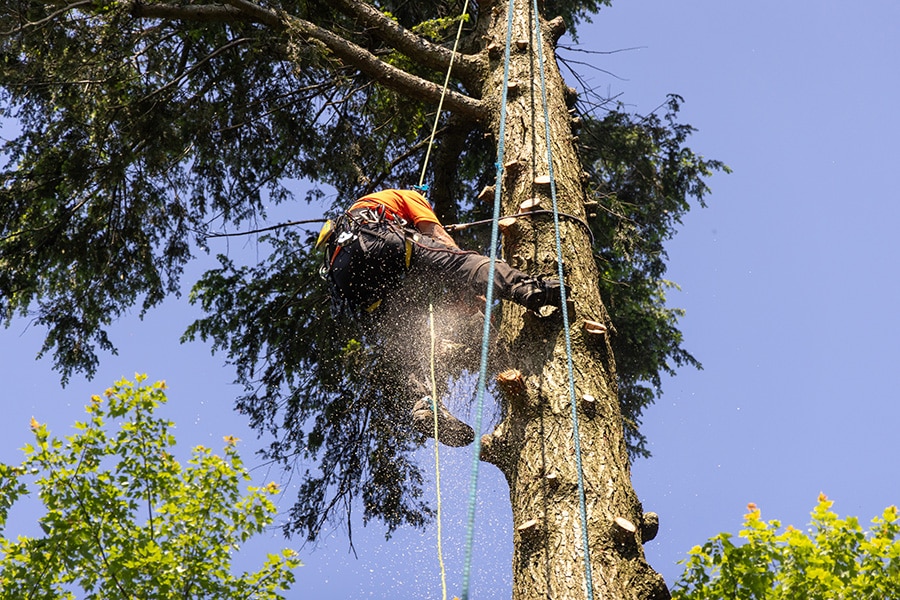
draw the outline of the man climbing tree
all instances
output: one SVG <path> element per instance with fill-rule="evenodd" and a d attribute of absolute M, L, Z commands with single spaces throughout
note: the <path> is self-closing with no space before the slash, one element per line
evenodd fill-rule
<path fill-rule="evenodd" d="M 368 195 L 358 200 L 334 222 L 326 221 L 317 241 L 317 247 L 324 247 L 322 275 L 328 281 L 334 317 L 347 310 L 363 324 L 379 332 L 384 342 L 410 346 L 415 343 L 396 331 L 396 321 L 407 322 L 424 313 L 426 303 L 432 311 L 435 300 L 448 294 L 468 308 L 472 317 L 477 301 L 490 285 L 494 296 L 513 301 L 540 315 L 544 309 L 560 308 L 561 299 L 559 280 L 534 278 L 499 261 L 460 248 L 442 226 L 425 198 L 418 191 L 388 189 Z M 474 429 L 452 415 L 439 398 L 430 398 L 427 386 L 421 383 L 426 374 L 410 373 L 410 394 L 397 393 L 400 412 L 411 413 L 414 427 L 426 435 L 433 435 L 433 411 L 437 412 L 437 426 L 440 442 L 452 446 L 466 446 L 474 440 Z M 408 353 L 398 347 L 389 354 L 398 357 Z M 424 356 L 427 348 L 419 347 L 413 352 Z"/>
<path fill-rule="evenodd" d="M 0 307 L 6 320 L 26 314 L 48 330 L 44 351 L 52 354 L 64 380 L 76 371 L 93 372 L 100 352 L 114 348 L 104 328 L 139 301 L 146 311 L 179 290 L 181 271 L 213 231 L 264 220 L 271 206 L 292 201 L 289 181 L 303 179 L 335 188 L 343 200 L 414 180 L 429 145 L 429 125 L 442 96 L 440 81 L 451 66 L 453 24 L 463 10 L 456 2 L 268 1 L 9 0 L 0 7 L 0 85 L 3 116 L 17 119 L 22 133 L 5 143 L 0 199 Z M 491 209 L 476 194 L 493 183 L 506 216 L 537 208 L 504 224 L 503 254 L 512 266 L 530 275 L 556 273 L 558 248 L 577 315 L 569 324 L 533 318 L 514 305 L 502 308 L 493 368 L 504 373 L 499 386 L 504 418 L 483 440 L 482 458 L 500 467 L 509 482 L 514 522 L 514 597 L 662 598 L 669 595 L 661 578 L 644 562 L 642 544 L 653 535 L 654 520 L 645 516 L 630 483 L 628 454 L 647 454 L 638 428 L 641 412 L 659 390 L 660 374 L 696 361 L 682 348 L 676 312 L 664 307 L 664 247 L 693 196 L 702 202 L 706 177 L 724 165 L 699 158 L 683 145 L 692 128 L 675 121 L 680 98 L 671 97 L 664 115 L 629 116 L 585 90 L 581 99 L 560 77 L 556 53 L 558 39 L 607 2 L 585 1 L 546 2 L 538 15 L 528 3 L 482 2 L 467 16 L 433 146 L 431 200 L 443 222 L 481 218 Z M 388 411 L 399 375 L 385 363 L 378 341 L 331 320 L 311 239 L 294 229 L 277 229 L 268 239 L 273 251 L 261 264 L 237 265 L 226 257 L 197 283 L 191 296 L 211 315 L 191 325 L 185 337 L 208 339 L 232 361 L 246 390 L 236 405 L 271 442 L 266 453 L 275 460 L 312 462 L 284 529 L 313 538 L 354 499 L 362 502 L 364 519 L 380 518 L 390 530 L 401 525 L 424 526 L 431 514 L 413 454 L 423 438 Z M 325 196 L 314 186 L 307 199 Z"/>

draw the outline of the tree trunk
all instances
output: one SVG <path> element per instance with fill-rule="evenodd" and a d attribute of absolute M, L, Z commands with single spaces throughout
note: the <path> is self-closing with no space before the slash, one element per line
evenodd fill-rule
<path fill-rule="evenodd" d="M 567 358 L 562 319 L 559 315 L 541 319 L 509 303 L 504 307 L 499 334 L 505 357 L 495 368 L 515 368 L 501 376 L 500 388 L 505 416 L 494 432 L 483 437 L 482 459 L 494 464 L 504 472 L 510 488 L 514 530 L 513 599 L 551 598 L 555 600 L 587 598 L 587 581 Z M 576 311 L 569 315 L 575 392 L 582 460 L 593 598 L 601 599 L 669 599 L 664 581 L 645 561 L 642 544 L 653 528 L 633 490 L 616 389 L 615 362 L 605 335 L 585 332 L 585 320 L 608 324 L 608 317 L 598 293 L 598 275 L 588 231 L 573 218 L 560 221 L 565 276 Z M 503 214 L 519 213 L 523 201 L 540 198 L 540 208 L 552 209 L 550 186 L 536 178 L 548 175 L 540 76 L 529 6 L 520 0 L 514 19 L 510 65 L 503 182 Z M 585 193 L 566 103 L 567 90 L 555 61 L 552 27 L 542 22 L 547 97 L 558 209 L 584 220 Z M 556 249 L 552 215 L 542 214 L 518 219 L 504 231 L 504 255 L 509 264 L 535 275 L 557 277 Z M 499 106 L 504 70 L 503 51 L 491 53 L 491 73 L 483 94 L 497 116 L 493 131 L 499 131 Z M 505 3 L 494 10 L 488 42 L 505 47 L 507 11 Z"/>

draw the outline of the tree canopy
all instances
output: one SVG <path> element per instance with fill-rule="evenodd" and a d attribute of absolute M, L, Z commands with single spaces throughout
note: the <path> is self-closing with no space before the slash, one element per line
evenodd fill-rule
<path fill-rule="evenodd" d="M 418 178 L 461 4 L 456 2 L 275 1 L 271 2 L 62 1 L 10 0 L 0 10 L 0 115 L 17 122 L 22 131 L 3 143 L 0 179 L 0 307 L 6 324 L 22 316 L 47 329 L 45 347 L 65 381 L 75 372 L 94 373 L 101 353 L 115 350 L 107 330 L 115 319 L 138 305 L 145 312 L 182 289 L 184 269 L 197 254 L 211 250 L 210 233 L 265 224 L 274 207 L 294 201 L 302 180 L 307 201 L 324 202 L 323 213 L 334 214 L 361 193 L 388 186 L 410 187 Z M 205 339 L 226 356 L 244 390 L 236 405 L 271 441 L 264 454 L 288 466 L 309 465 L 287 529 L 315 538 L 323 522 L 355 499 L 363 499 L 364 519 L 381 518 L 390 530 L 402 524 L 423 525 L 432 513 L 421 495 L 422 477 L 410 454 L 422 441 L 387 410 L 400 373 L 378 361 L 382 348 L 374 333 L 363 335 L 348 323 L 333 320 L 308 231 L 281 228 L 261 239 L 268 248 L 259 264 L 241 264 L 226 255 L 196 282 L 190 295 L 209 315 L 188 327 L 185 339 Z M 619 392 L 631 454 L 648 454 L 639 426 L 642 412 L 660 392 L 661 376 L 681 365 L 700 365 L 682 345 L 677 310 L 666 305 L 665 246 L 693 202 L 704 203 L 708 177 L 725 165 L 696 154 L 686 145 L 693 128 L 677 120 L 681 99 L 673 95 L 655 113 L 637 115 L 591 89 L 571 90 L 571 106 L 580 121 L 578 148 L 596 211 L 589 217 L 604 295 L 616 330 L 610 339 L 617 356 Z M 491 52 L 481 34 L 494 2 L 481 2 L 468 17 L 433 150 L 430 197 L 444 223 L 484 218 L 489 208 L 475 198 L 493 180 L 496 140 L 491 138 L 484 89 L 484 66 Z M 607 1 L 546 2 L 544 14 L 561 17 L 573 36 Z M 474 229 L 460 236 L 469 247 L 483 247 L 484 238 Z"/>
<path fill-rule="evenodd" d="M 841 518 L 832 510 L 833 502 L 822 493 L 811 515 L 810 527 L 806 532 L 789 525 L 783 529 L 780 520 L 763 521 L 760 508 L 751 502 L 744 518 L 744 526 L 738 535 L 743 541 L 737 544 L 729 533 L 719 533 L 702 546 L 694 546 L 685 562 L 685 571 L 674 587 L 673 598 L 688 600 L 784 600 L 800 598 L 815 600 L 877 600 L 900 597 L 900 520 L 896 506 L 890 506 L 872 520 L 872 526 L 866 532 L 856 517 Z"/>
<path fill-rule="evenodd" d="M 167 401 L 164 382 L 145 384 L 146 376 L 137 375 L 134 382 L 122 379 L 102 395 L 94 395 L 86 407 L 87 421 L 76 423 L 76 433 L 63 439 L 53 437 L 45 424 L 32 419 L 34 443 L 24 446 L 25 458 L 20 465 L 0 464 L 0 598 L 168 599 L 175 598 L 278 598 L 294 581 L 292 570 L 301 564 L 292 550 L 270 554 L 258 572 L 232 574 L 231 563 L 235 549 L 270 526 L 277 511 L 269 496 L 278 492 L 277 485 L 241 490 L 249 478 L 236 449 L 237 439 L 227 435 L 222 456 L 203 446 L 194 447 L 190 460 L 183 466 L 174 456 L 173 423 L 155 416 L 154 412 Z M 6 536 L 8 511 L 35 491 L 46 509 L 39 522 L 43 535 Z"/>

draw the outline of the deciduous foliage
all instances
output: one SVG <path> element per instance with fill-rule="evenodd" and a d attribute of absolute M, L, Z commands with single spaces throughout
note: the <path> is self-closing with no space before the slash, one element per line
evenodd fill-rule
<path fill-rule="evenodd" d="M 875 517 L 866 532 L 856 517 L 840 518 L 831 508 L 833 504 L 823 493 L 811 514 L 812 520 L 806 532 L 790 526 L 783 529 L 779 520 L 762 521 L 760 509 L 751 503 L 739 536 L 744 541 L 735 543 L 729 533 L 720 533 L 703 545 L 694 547 L 685 562 L 685 571 L 675 586 L 672 598 L 690 600 L 792 600 L 801 598 L 811 600 L 881 600 L 900 597 L 900 519 L 896 505 L 887 507 L 880 517 Z"/>
<path fill-rule="evenodd" d="M 292 570 L 300 564 L 291 550 L 270 554 L 259 571 L 234 574 L 231 569 L 233 555 L 246 541 L 271 525 L 276 509 L 269 496 L 277 492 L 277 485 L 241 490 L 249 478 L 236 449 L 237 440 L 227 435 L 221 456 L 202 446 L 194 448 L 190 460 L 183 467 L 173 456 L 172 422 L 156 417 L 153 411 L 166 402 L 165 383 L 145 384 L 145 376 L 136 376 L 135 382 L 121 380 L 101 396 L 94 395 L 86 409 L 88 420 L 76 424 L 76 433 L 63 439 L 52 437 L 46 425 L 32 419 L 34 443 L 24 446 L 25 458 L 19 466 L 0 465 L 0 598 L 166 599 L 185 598 L 236 599 L 252 598 L 275 599 L 295 581 Z M 29 494 L 36 494 L 46 510 L 39 520 L 41 535 L 6 536 L 10 508 Z"/>

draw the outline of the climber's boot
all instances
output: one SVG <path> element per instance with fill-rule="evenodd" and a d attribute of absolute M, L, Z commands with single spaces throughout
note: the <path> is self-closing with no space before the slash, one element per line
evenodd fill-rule
<path fill-rule="evenodd" d="M 474 440 L 474 430 L 468 425 L 458 419 L 449 412 L 443 404 L 438 404 L 437 408 L 438 422 L 438 438 L 441 443 L 453 447 L 461 447 L 471 444 Z M 413 423 L 415 429 L 429 437 L 434 437 L 434 403 L 430 397 L 425 396 L 415 404 L 412 411 Z"/>

